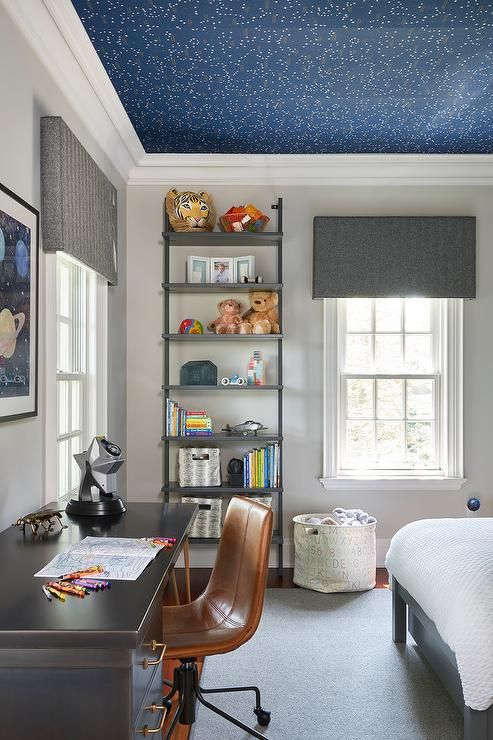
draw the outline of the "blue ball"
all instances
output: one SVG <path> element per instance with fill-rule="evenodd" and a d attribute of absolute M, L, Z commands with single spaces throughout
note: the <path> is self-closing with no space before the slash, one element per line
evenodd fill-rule
<path fill-rule="evenodd" d="M 467 504 L 467 508 L 471 511 L 475 512 L 479 510 L 480 506 L 480 500 L 477 498 L 473 497 L 468 500 Z"/>

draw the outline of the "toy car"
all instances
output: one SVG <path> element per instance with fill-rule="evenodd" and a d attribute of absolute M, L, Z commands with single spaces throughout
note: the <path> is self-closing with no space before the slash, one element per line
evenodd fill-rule
<path fill-rule="evenodd" d="M 221 379 L 221 383 L 223 386 L 234 385 L 241 386 L 246 385 L 246 379 L 236 374 L 229 377 L 224 377 Z"/>

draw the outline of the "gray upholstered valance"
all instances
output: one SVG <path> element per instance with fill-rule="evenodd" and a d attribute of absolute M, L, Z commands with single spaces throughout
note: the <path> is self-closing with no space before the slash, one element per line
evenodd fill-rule
<path fill-rule="evenodd" d="M 43 247 L 45 251 L 64 251 L 98 272 L 113 284 L 117 283 L 117 190 L 100 169 L 66 124 L 61 117 L 41 117 L 41 218 Z"/>
<path fill-rule="evenodd" d="M 437 298 L 472 298 L 476 296 L 475 217 L 448 217 L 314 217 L 313 273 L 313 298 L 340 297 L 366 297 L 419 296 Z"/>

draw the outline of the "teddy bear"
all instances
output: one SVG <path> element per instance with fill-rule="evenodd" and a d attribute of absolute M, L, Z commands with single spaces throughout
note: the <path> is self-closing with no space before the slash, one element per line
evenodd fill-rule
<path fill-rule="evenodd" d="M 216 304 L 220 315 L 218 318 L 208 324 L 208 329 L 218 334 L 232 333 L 233 334 L 240 333 L 240 325 L 242 321 L 241 315 L 242 307 L 240 303 L 232 299 L 226 299 Z"/>
<path fill-rule="evenodd" d="M 278 319 L 278 311 L 276 307 L 278 303 L 278 294 L 270 291 L 258 291 L 250 294 L 250 308 L 247 312 L 243 314 L 242 321 L 239 329 L 239 333 L 246 334 L 280 334 L 280 329 Z"/>

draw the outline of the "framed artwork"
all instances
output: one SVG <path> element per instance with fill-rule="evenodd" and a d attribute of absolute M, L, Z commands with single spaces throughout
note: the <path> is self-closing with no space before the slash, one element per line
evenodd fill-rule
<path fill-rule="evenodd" d="M 235 282 L 243 282 L 243 278 L 246 277 L 252 280 L 255 276 L 255 256 L 246 256 L 244 257 L 238 257 L 234 259 L 235 273 Z"/>
<path fill-rule="evenodd" d="M 37 415 L 37 351 L 39 212 L 0 183 L 0 422 Z"/>
<path fill-rule="evenodd" d="M 230 283 L 235 282 L 234 271 L 234 258 L 226 258 L 223 257 L 219 258 L 210 258 L 210 283 Z"/>
<path fill-rule="evenodd" d="M 210 273 L 209 266 L 209 258 L 198 256 L 189 256 L 187 262 L 187 283 L 205 283 L 209 282 Z"/>

